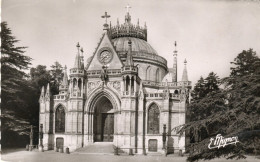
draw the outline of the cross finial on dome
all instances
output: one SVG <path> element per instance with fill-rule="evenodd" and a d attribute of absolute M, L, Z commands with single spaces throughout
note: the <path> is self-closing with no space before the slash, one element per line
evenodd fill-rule
<path fill-rule="evenodd" d="M 129 8 L 130 10 L 131 6 L 130 7 L 128 3 L 126 7 L 125 7 L 127 11 L 128 14 L 129 12 Z"/>

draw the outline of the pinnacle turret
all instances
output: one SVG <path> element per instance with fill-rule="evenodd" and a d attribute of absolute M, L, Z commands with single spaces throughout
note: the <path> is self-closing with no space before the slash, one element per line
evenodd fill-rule
<path fill-rule="evenodd" d="M 182 77 L 182 81 L 188 81 L 187 67 L 186 66 L 187 62 L 185 58 L 184 63 L 184 68 Z"/>
<path fill-rule="evenodd" d="M 65 64 L 64 70 L 64 74 L 63 79 L 61 85 L 66 86 L 68 85 L 68 79 L 67 72 L 67 68 Z"/>
<path fill-rule="evenodd" d="M 46 100 L 50 100 L 51 94 L 50 88 L 50 84 L 48 82 L 47 87 L 45 97 Z"/>
<path fill-rule="evenodd" d="M 40 98 L 39 100 L 40 102 L 43 101 L 45 97 L 44 86 L 42 86 Z"/>
<path fill-rule="evenodd" d="M 176 40 L 174 44 L 175 48 L 175 49 L 173 53 L 175 53 L 173 55 L 174 59 L 173 64 L 173 71 L 172 72 L 173 82 L 177 82 L 177 44 Z"/>
<path fill-rule="evenodd" d="M 82 56 L 80 56 L 80 46 L 78 42 L 77 45 L 78 46 L 76 46 L 78 50 L 77 53 L 74 64 L 73 68 L 77 69 L 81 69 L 82 67 Z"/>
<path fill-rule="evenodd" d="M 128 66 L 133 66 L 134 64 L 133 65 L 132 51 L 132 43 L 130 39 L 129 38 L 128 45 L 128 49 L 126 61 L 125 65 Z"/>

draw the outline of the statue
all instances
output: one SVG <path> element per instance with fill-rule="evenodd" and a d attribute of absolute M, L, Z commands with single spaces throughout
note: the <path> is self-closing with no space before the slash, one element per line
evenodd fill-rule
<path fill-rule="evenodd" d="M 103 82 L 106 82 L 108 78 L 107 69 L 108 68 L 104 65 L 103 64 L 101 72 L 100 77 Z"/>

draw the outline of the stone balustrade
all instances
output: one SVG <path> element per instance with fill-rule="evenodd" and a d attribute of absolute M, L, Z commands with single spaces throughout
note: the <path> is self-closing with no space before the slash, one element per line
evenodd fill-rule
<path fill-rule="evenodd" d="M 65 100 L 66 99 L 66 95 L 58 94 L 59 95 L 54 95 L 54 100 Z"/>

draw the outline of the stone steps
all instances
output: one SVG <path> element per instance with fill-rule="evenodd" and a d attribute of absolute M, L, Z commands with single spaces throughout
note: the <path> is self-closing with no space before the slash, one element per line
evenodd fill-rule
<path fill-rule="evenodd" d="M 114 146 L 112 142 L 95 142 L 95 143 L 82 148 L 77 149 L 75 152 L 76 153 L 83 153 L 88 154 L 92 153 L 97 154 L 114 154 Z"/>

